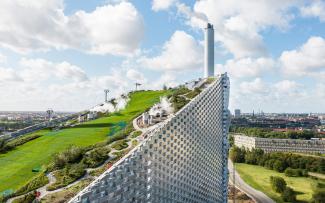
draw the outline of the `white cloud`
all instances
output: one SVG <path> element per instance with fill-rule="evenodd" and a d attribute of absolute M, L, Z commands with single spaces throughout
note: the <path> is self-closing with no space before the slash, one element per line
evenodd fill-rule
<path fill-rule="evenodd" d="M 269 88 L 268 87 L 261 78 L 257 78 L 252 81 L 248 82 L 242 82 L 239 87 L 240 87 L 240 92 L 242 92 L 244 94 L 267 94 L 269 92 Z"/>
<path fill-rule="evenodd" d="M 297 49 L 289 51 L 285 51 L 281 54 L 280 59 L 284 73 L 291 76 L 311 76 L 321 78 L 325 78 L 325 40 L 320 37 L 310 37 L 307 42 Z"/>
<path fill-rule="evenodd" d="M 180 7 L 179 11 L 183 13 L 189 18 L 188 23 L 193 27 L 204 28 L 206 21 L 201 17 L 203 13 L 211 23 L 214 24 L 215 29 L 216 41 L 220 42 L 225 48 L 237 58 L 246 57 L 258 57 L 267 55 L 267 50 L 260 32 L 268 28 L 273 27 L 280 29 L 287 29 L 291 20 L 293 17 L 290 8 L 298 5 L 297 1 L 293 0 L 259 1 L 245 1 L 229 0 L 225 1 L 221 0 L 202 0 L 196 2 L 191 13 L 187 7 Z M 190 13 L 198 14 L 200 15 L 187 15 L 185 14 Z"/>
<path fill-rule="evenodd" d="M 315 96 L 317 97 L 321 99 L 318 100 L 323 101 L 325 98 L 325 83 L 320 83 L 316 85 L 314 97 Z"/>
<path fill-rule="evenodd" d="M 179 85 L 179 81 L 177 79 L 177 73 L 173 72 L 167 72 L 162 75 L 161 76 L 158 80 L 154 81 L 152 84 L 153 89 L 162 89 L 164 85 L 168 87 L 166 88 L 175 87 L 178 85 Z"/>
<path fill-rule="evenodd" d="M 16 73 L 13 69 L 7 68 L 1 68 L 0 66 L 0 83 L 9 82 L 13 82 L 22 81 L 22 77 L 21 79 L 17 73 L 16 75 Z"/>
<path fill-rule="evenodd" d="M 166 10 L 172 6 L 177 0 L 153 0 L 152 3 L 152 9 L 155 11 Z"/>
<path fill-rule="evenodd" d="M 261 75 L 267 71 L 271 71 L 275 66 L 275 62 L 273 59 L 269 58 L 256 58 L 258 59 L 250 58 L 243 58 L 241 59 L 231 59 L 226 61 L 225 65 L 219 64 L 216 65 L 216 70 L 222 72 L 228 72 L 230 76 L 238 78 L 247 77 L 256 77 Z"/>
<path fill-rule="evenodd" d="M 304 6 L 301 8 L 301 12 L 302 16 L 309 17 L 317 17 L 321 20 L 319 21 L 325 21 L 325 2 L 321 0 L 314 0 L 316 1 L 312 1 L 309 5 Z"/>
<path fill-rule="evenodd" d="M 294 98 L 295 100 L 300 97 L 304 97 L 305 95 L 305 93 L 303 85 L 301 85 L 294 81 L 288 80 L 282 80 L 284 81 L 280 81 L 274 84 L 272 88 L 274 96 L 279 99 L 288 98 Z M 286 99 L 285 99 L 285 100 L 289 101 Z"/>
<path fill-rule="evenodd" d="M 71 64 L 65 61 L 58 63 L 56 63 L 42 59 L 32 59 L 22 58 L 20 62 L 19 61 L 20 64 L 23 68 L 20 74 L 25 80 L 30 81 L 38 82 L 50 79 L 53 79 L 53 76 L 59 79 L 71 80 L 76 81 L 84 81 L 88 79 L 86 74 L 83 69 L 77 66 Z"/>
<path fill-rule="evenodd" d="M 143 74 L 140 72 L 134 69 L 129 69 L 126 74 L 127 78 L 133 81 L 144 83 L 146 82 L 146 80 Z"/>
<path fill-rule="evenodd" d="M 7 59 L 8 58 L 4 55 L 0 53 L 0 65 L 2 63 L 6 63 Z"/>
<path fill-rule="evenodd" d="M 189 70 L 194 69 L 201 68 L 203 64 L 203 47 L 190 35 L 183 31 L 176 31 L 172 36 L 169 41 L 164 44 L 162 52 L 159 56 L 153 57 L 144 57 L 139 60 L 143 66 L 153 69 L 163 71 L 176 71 Z"/>
<path fill-rule="evenodd" d="M 311 88 L 301 84 L 293 80 L 289 80 L 267 81 L 266 79 L 258 78 L 246 81 L 243 81 L 231 78 L 231 94 L 230 98 L 231 108 L 241 108 L 243 112 L 249 112 L 262 110 L 266 112 L 319 112 L 324 111 L 324 108 L 320 105 L 325 95 L 323 92 L 325 86 L 320 83 Z"/>
<path fill-rule="evenodd" d="M 98 7 L 93 12 L 87 12 L 80 10 L 69 16 L 65 15 L 63 11 L 64 7 L 63 0 L 36 1 L 16 0 L 4 0 L 0 2 L 0 46 L 10 48 L 15 51 L 25 53 L 29 51 L 55 49 L 65 49 L 69 48 L 81 50 L 92 53 L 101 54 L 126 55 L 132 54 L 138 47 L 143 35 L 143 21 L 142 17 L 134 6 L 129 2 L 122 2 L 115 4 L 109 4 Z"/>
<path fill-rule="evenodd" d="M 125 78 L 126 71 L 113 71 L 108 75 L 94 76 L 90 77 L 86 80 L 77 80 L 81 75 L 74 76 L 75 72 L 80 73 L 80 68 L 67 62 L 54 63 L 43 59 L 23 59 L 20 64 L 23 66 L 16 70 L 6 68 L 0 68 L 0 110 L 45 110 L 50 107 L 55 110 L 76 111 L 86 109 L 103 102 L 104 96 L 103 89 L 110 89 L 109 97 L 115 97 L 123 93 L 127 93 L 135 85 Z M 36 74 L 33 80 L 25 75 L 31 67 L 35 67 L 30 73 Z M 62 78 L 66 80 L 56 81 Z M 41 75 L 42 71 L 47 74 Z M 80 78 L 83 78 L 83 73 Z"/>

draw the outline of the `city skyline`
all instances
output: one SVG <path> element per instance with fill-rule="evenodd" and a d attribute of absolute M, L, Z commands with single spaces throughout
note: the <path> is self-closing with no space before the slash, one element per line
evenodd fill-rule
<path fill-rule="evenodd" d="M 103 101 L 103 90 L 107 88 L 111 90 L 109 96 L 116 96 L 134 88 L 134 83 L 138 82 L 142 84 L 141 88 L 160 89 L 163 85 L 172 86 L 203 76 L 204 37 L 203 30 L 207 21 L 214 25 L 215 33 L 215 73 L 228 72 L 231 81 L 230 100 L 230 110 L 239 109 L 245 112 L 261 109 L 265 112 L 325 112 L 325 108 L 322 104 L 325 98 L 325 63 L 324 59 L 325 47 L 325 31 L 323 27 L 325 20 L 325 1 L 302 1 L 248 2 L 209 0 L 194 1 L 166 0 L 140 1 L 100 0 L 75 2 L 71 0 L 51 0 L 46 2 L 30 1 L 4 1 L 0 2 L 0 44 L 0 110 L 31 111 L 41 111 L 51 107 L 56 111 L 77 111 L 89 108 Z"/>

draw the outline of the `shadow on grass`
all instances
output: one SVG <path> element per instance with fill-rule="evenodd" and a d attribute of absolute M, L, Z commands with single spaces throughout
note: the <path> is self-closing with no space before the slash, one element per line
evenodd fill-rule
<path fill-rule="evenodd" d="M 96 128 L 111 127 L 115 125 L 111 123 L 95 123 L 93 124 L 82 124 L 74 126 L 73 128 Z"/>
<path fill-rule="evenodd" d="M 297 200 L 293 203 L 308 203 L 308 201 Z"/>
<path fill-rule="evenodd" d="M 116 112 L 109 115 L 110 116 L 122 116 L 123 114 L 119 112 Z"/>

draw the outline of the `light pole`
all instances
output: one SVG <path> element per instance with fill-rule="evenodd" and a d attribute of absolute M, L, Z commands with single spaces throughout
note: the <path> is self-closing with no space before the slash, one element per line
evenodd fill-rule
<path fill-rule="evenodd" d="M 136 88 L 136 92 L 138 90 L 138 86 L 139 86 L 143 85 L 139 83 L 135 83 Z"/>
<path fill-rule="evenodd" d="M 107 89 L 104 90 L 105 96 L 105 101 L 107 104 L 108 100 L 108 96 L 109 90 Z"/>

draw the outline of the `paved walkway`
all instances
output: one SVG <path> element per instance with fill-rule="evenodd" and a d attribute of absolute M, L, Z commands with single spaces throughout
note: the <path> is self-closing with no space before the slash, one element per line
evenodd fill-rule
<path fill-rule="evenodd" d="M 243 181 L 239 174 L 235 170 L 235 186 L 239 189 L 244 192 L 256 202 L 259 203 L 275 203 L 273 200 L 263 193 L 253 188 Z M 230 182 L 233 183 L 233 165 L 232 161 L 228 160 L 229 178 Z"/>

